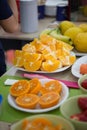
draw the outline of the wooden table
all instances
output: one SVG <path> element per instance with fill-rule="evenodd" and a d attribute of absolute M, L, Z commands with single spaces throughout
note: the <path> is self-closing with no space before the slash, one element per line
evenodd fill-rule
<path fill-rule="evenodd" d="M 23 40 L 30 40 L 34 39 L 34 38 L 39 36 L 40 32 L 46 28 L 54 21 L 55 21 L 55 18 L 53 17 L 46 17 L 43 19 L 39 20 L 38 25 L 38 31 L 34 33 L 24 33 L 22 32 L 10 33 L 5 32 L 1 27 L 0 30 L 0 38 L 6 39 L 10 39 Z"/>

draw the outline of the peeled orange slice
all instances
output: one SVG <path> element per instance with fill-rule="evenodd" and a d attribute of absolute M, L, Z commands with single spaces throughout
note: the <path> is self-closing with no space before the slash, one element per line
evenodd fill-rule
<path fill-rule="evenodd" d="M 41 70 L 48 71 L 46 72 L 51 72 L 56 70 L 62 67 L 62 65 L 61 61 L 57 60 L 54 58 L 55 59 L 50 59 L 43 62 L 42 63 Z"/>
<path fill-rule="evenodd" d="M 39 70 L 41 66 L 42 60 L 34 61 L 30 61 L 29 59 L 25 62 L 24 63 L 24 68 L 28 71 L 34 72 L 35 71 Z"/>
<path fill-rule="evenodd" d="M 49 92 L 45 94 L 40 97 L 39 103 L 41 108 L 47 108 L 51 107 L 55 105 L 59 102 L 60 96 L 60 95 L 55 92 Z"/>
<path fill-rule="evenodd" d="M 25 44 L 22 48 L 23 51 L 26 51 L 30 53 L 36 53 L 36 49 L 35 46 L 32 45 L 27 43 L 28 44 Z"/>
<path fill-rule="evenodd" d="M 52 80 L 50 81 L 45 83 L 43 87 L 42 85 L 41 91 L 40 91 L 42 95 L 49 92 L 55 92 L 60 94 L 62 90 L 62 86 L 58 80 Z"/>
<path fill-rule="evenodd" d="M 29 81 L 25 80 L 20 80 L 18 81 L 11 86 L 10 89 L 10 93 L 11 95 L 16 97 L 29 92 L 30 88 L 30 86 Z"/>
<path fill-rule="evenodd" d="M 14 65 L 18 67 L 23 67 L 24 60 L 23 55 L 24 55 L 23 51 L 19 50 L 16 50 L 15 52 Z"/>
<path fill-rule="evenodd" d="M 24 94 L 22 95 L 17 97 L 15 101 L 16 101 L 17 104 L 21 107 L 25 108 L 34 109 L 36 106 L 39 100 L 39 97 L 37 95 L 33 94 Z"/>
<path fill-rule="evenodd" d="M 36 130 L 34 129 L 41 130 L 62 130 L 62 128 L 63 128 L 61 124 L 55 125 L 57 124 L 55 124 L 48 119 L 43 117 L 38 117 L 35 119 L 30 120 L 26 119 L 22 121 L 22 130 Z"/>

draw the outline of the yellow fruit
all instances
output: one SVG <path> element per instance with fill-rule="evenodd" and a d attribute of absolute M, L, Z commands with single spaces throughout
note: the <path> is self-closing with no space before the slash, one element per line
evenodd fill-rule
<path fill-rule="evenodd" d="M 67 30 L 72 27 L 75 27 L 75 24 L 72 22 L 65 20 L 67 21 L 62 21 L 59 25 L 60 30 L 61 29 L 62 34 L 64 34 L 66 30 Z"/>
<path fill-rule="evenodd" d="M 87 24 L 85 23 L 80 24 L 79 27 L 84 31 L 82 32 L 87 32 Z"/>
<path fill-rule="evenodd" d="M 75 49 L 79 51 L 80 52 L 87 52 L 87 33 L 79 33 L 76 37 L 74 41 Z"/>
<path fill-rule="evenodd" d="M 77 34 L 83 32 L 81 28 L 77 27 L 71 27 L 73 28 L 69 28 L 64 34 L 66 36 L 70 37 L 72 40 L 73 42 Z"/>

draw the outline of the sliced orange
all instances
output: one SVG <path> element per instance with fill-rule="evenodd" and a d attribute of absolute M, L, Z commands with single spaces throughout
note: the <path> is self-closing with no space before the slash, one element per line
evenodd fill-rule
<path fill-rule="evenodd" d="M 57 60 L 54 58 L 55 59 L 50 59 L 43 62 L 42 63 L 41 70 L 48 71 L 46 72 L 51 72 L 56 70 L 62 67 L 62 65 L 61 61 Z"/>
<path fill-rule="evenodd" d="M 24 61 L 24 68 L 28 71 L 32 72 L 37 71 L 39 70 L 41 66 L 42 60 L 40 60 L 33 62 L 28 59 L 25 63 Z"/>
<path fill-rule="evenodd" d="M 36 53 L 36 49 L 35 46 L 32 45 L 27 43 L 28 44 L 26 44 L 22 47 L 22 51 L 26 51 L 30 53 Z"/>
<path fill-rule="evenodd" d="M 40 91 L 42 95 L 49 92 L 55 92 L 60 94 L 62 90 L 62 86 L 58 80 L 52 80 L 50 81 L 45 83 L 42 87 Z"/>
<path fill-rule="evenodd" d="M 23 57 L 24 53 L 24 52 L 20 50 L 16 50 L 15 52 L 14 65 L 18 67 L 23 67 L 24 59 Z"/>
<path fill-rule="evenodd" d="M 49 92 L 45 94 L 40 97 L 39 103 L 41 108 L 47 108 L 55 106 L 59 101 L 60 97 L 60 95 L 55 92 Z"/>
<path fill-rule="evenodd" d="M 10 89 L 10 94 L 15 97 L 16 97 L 29 92 L 30 88 L 30 86 L 29 81 L 25 80 L 20 80 L 18 81 L 11 86 Z"/>
<path fill-rule="evenodd" d="M 72 55 L 70 55 L 69 59 L 70 61 L 70 65 L 74 64 L 74 63 L 76 60 L 76 56 Z"/>
<path fill-rule="evenodd" d="M 33 94 L 38 94 L 41 88 L 41 84 L 38 78 L 34 78 L 29 81 L 30 85 L 30 91 L 29 92 Z"/>
<path fill-rule="evenodd" d="M 56 42 L 57 40 L 51 36 L 46 34 L 44 34 L 40 36 L 40 40 L 43 44 L 48 45 L 52 44 L 56 44 Z"/>
<path fill-rule="evenodd" d="M 53 124 L 50 120 L 43 117 L 44 118 L 38 118 L 31 120 L 26 120 L 28 119 L 23 120 L 22 125 L 22 130 L 26 130 L 24 129 L 29 130 L 36 130 L 34 129 L 41 130 L 63 130 L 61 129 L 63 128 L 58 125 Z"/>
<path fill-rule="evenodd" d="M 34 62 L 40 60 L 42 57 L 42 55 L 38 53 L 25 53 L 24 58 L 26 63 L 28 61 Z"/>
<path fill-rule="evenodd" d="M 39 97 L 37 95 L 33 94 L 22 94 L 22 95 L 17 97 L 15 101 L 16 101 L 17 104 L 21 107 L 25 108 L 34 109 L 36 106 L 39 100 Z"/>

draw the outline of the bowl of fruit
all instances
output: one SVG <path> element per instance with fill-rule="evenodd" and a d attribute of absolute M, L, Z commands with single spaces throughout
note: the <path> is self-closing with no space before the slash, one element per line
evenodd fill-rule
<path fill-rule="evenodd" d="M 80 88 L 84 94 L 87 94 L 87 74 L 86 74 L 82 76 L 78 79 L 78 84 Z"/>
<path fill-rule="evenodd" d="M 76 130 L 87 130 L 87 95 L 86 95 L 82 94 L 84 95 L 80 95 L 72 97 L 71 97 L 68 99 L 61 105 L 60 110 L 63 116 L 71 122 L 72 122 L 72 123 L 75 127 Z"/>

